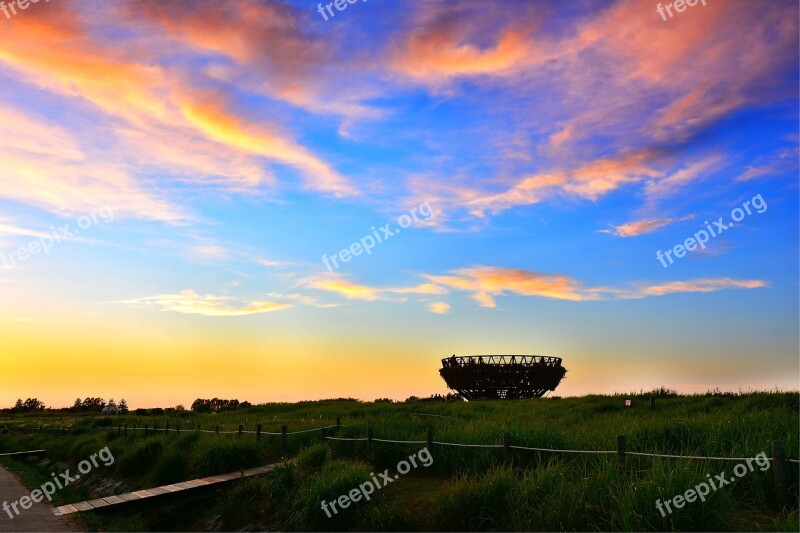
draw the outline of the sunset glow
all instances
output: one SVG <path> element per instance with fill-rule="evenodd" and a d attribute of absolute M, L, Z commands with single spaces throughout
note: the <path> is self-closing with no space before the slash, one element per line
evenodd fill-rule
<path fill-rule="evenodd" d="M 667 387 L 686 392 L 799 387 L 798 267 L 798 2 L 710 1 L 664 21 L 652 3 L 640 0 L 584 2 L 368 1 L 325 20 L 312 2 L 262 1 L 56 0 L 36 3 L 0 23 L 0 405 L 10 407 L 17 398 L 37 397 L 50 406 L 70 406 L 76 397 L 125 398 L 131 407 L 190 405 L 196 397 L 236 398 L 256 403 L 341 397 L 401 399 L 448 392 L 436 369 L 449 354 L 536 354 L 562 357 L 568 372 L 556 393 L 565 396 Z M 326 268 L 325 257 L 337 257 L 336 268 Z M 417 217 L 426 202 L 434 215 Z"/>

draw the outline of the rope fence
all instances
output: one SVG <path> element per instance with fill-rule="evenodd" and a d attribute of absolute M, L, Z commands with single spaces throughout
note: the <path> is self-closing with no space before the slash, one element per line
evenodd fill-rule
<path fill-rule="evenodd" d="M 222 434 L 237 434 L 240 439 L 245 434 L 255 434 L 258 441 L 264 435 L 281 436 L 281 452 L 286 454 L 288 436 L 314 432 L 319 432 L 322 441 L 357 442 L 366 442 L 367 450 L 371 450 L 374 443 L 403 444 L 468 448 L 503 449 L 503 460 L 509 460 L 511 450 L 529 451 L 550 453 L 589 454 L 603 455 L 616 454 L 618 461 L 622 463 L 627 456 L 712 461 L 737 461 L 742 462 L 752 460 L 756 457 L 731 457 L 682 455 L 627 451 L 627 438 L 622 435 L 618 436 L 616 450 L 585 450 L 546 448 L 512 445 L 510 432 L 503 432 L 502 444 L 478 444 L 434 441 L 432 428 L 426 428 L 426 440 L 406 440 L 375 438 L 372 428 L 368 428 L 367 437 L 343 437 L 327 435 L 327 430 L 333 429 L 336 434 L 342 427 L 340 418 L 336 418 L 336 424 L 320 427 L 289 432 L 287 426 L 283 425 L 280 432 L 262 432 L 262 426 L 258 423 L 256 431 L 244 430 L 240 423 L 238 431 L 220 431 L 219 425 L 213 430 L 202 430 L 199 425 L 194 429 L 184 429 L 183 432 L 196 432 Z M 783 441 L 770 440 L 771 456 L 764 458 L 772 463 L 776 495 L 779 501 L 787 501 L 788 489 L 786 470 L 786 463 L 800 463 L 798 459 L 785 458 Z M 118 434 L 132 430 L 144 430 L 146 436 L 150 432 L 170 432 L 181 433 L 181 428 L 155 427 L 130 427 L 119 424 L 116 427 Z M 4 429 L 36 431 L 52 430 L 66 432 L 69 428 L 27 427 L 9 427 L 5 425 Z M 98 430 L 114 430 L 115 426 L 96 426 Z"/>
<path fill-rule="evenodd" d="M 368 428 L 368 436 L 364 438 L 350 438 L 323 436 L 324 440 L 349 442 L 356 441 L 366 441 L 367 451 L 372 449 L 373 443 L 412 444 L 426 444 L 430 449 L 433 445 L 469 448 L 503 449 L 503 460 L 507 461 L 510 457 L 511 450 L 516 450 L 555 453 L 607 455 L 616 453 L 619 463 L 624 463 L 627 456 L 653 457 L 657 458 L 714 461 L 730 461 L 749 462 L 757 457 L 728 457 L 664 454 L 627 451 L 627 438 L 623 435 L 617 436 L 617 445 L 616 450 L 584 450 L 545 448 L 511 445 L 511 436 L 509 432 L 503 432 L 503 444 L 475 444 L 434 441 L 432 428 L 426 429 L 426 441 L 410 440 L 380 439 L 374 437 L 372 428 Z M 784 445 L 782 441 L 770 440 L 772 456 L 763 458 L 772 463 L 775 497 L 779 504 L 785 504 L 788 500 L 788 487 L 786 469 L 786 463 L 800 463 L 798 459 L 789 459 L 784 457 Z"/>

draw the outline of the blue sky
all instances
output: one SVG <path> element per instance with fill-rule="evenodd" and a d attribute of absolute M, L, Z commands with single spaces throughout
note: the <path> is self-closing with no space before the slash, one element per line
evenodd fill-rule
<path fill-rule="evenodd" d="M 197 396 L 236 396 L 253 401 L 310 399 L 335 396 L 402 398 L 446 391 L 436 371 L 440 359 L 452 353 L 528 353 L 563 356 L 569 372 L 557 394 L 570 395 L 669 386 L 688 393 L 710 389 L 798 388 L 798 9 L 795 1 L 701 3 L 664 22 L 649 2 L 493 2 L 457 1 L 357 2 L 326 22 L 308 2 L 164 2 L 137 0 L 109 3 L 87 0 L 36 4 L 0 21 L 0 310 L 0 402 L 36 395 L 49 404 L 69 404 L 75 396 L 125 396 L 132 405 L 190 403 Z M 767 205 L 665 269 L 655 253 L 668 250 L 757 196 Z M 322 261 L 423 204 L 435 213 L 330 272 Z M 93 222 L 44 253 L 32 251 L 66 223 L 72 229 L 93 212 Z M 109 358 L 136 361 L 125 370 L 95 362 Z"/>

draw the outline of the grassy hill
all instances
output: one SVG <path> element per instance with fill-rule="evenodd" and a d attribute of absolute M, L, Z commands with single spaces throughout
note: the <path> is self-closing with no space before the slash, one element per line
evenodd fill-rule
<path fill-rule="evenodd" d="M 92 527 L 131 529 L 444 530 L 798 530 L 798 464 L 788 464 L 790 505 L 783 511 L 775 503 L 772 468 L 755 468 L 706 497 L 664 516 L 655 508 L 656 499 L 667 500 L 724 471 L 728 478 L 738 462 L 628 456 L 621 465 L 615 454 L 556 453 L 512 449 L 504 460 L 503 449 L 431 445 L 432 465 L 413 469 L 374 493 L 369 502 L 362 499 L 328 518 L 320 503 L 337 499 L 386 469 L 396 474 L 398 463 L 424 448 L 428 429 L 435 442 L 500 446 L 507 431 L 512 446 L 570 450 L 615 451 L 618 434 L 626 436 L 628 452 L 750 458 L 762 452 L 770 455 L 769 440 L 783 440 L 788 458 L 798 459 L 798 393 L 713 394 L 677 397 L 657 390 L 656 409 L 650 411 L 650 394 L 508 401 L 371 403 L 343 400 L 264 405 L 214 414 L 172 413 L 168 416 L 76 416 L 58 412 L 0 418 L 0 450 L 47 448 L 48 459 L 22 463 L 6 461 L 10 467 L 44 474 L 76 464 L 107 445 L 114 454 L 115 464 L 92 473 L 76 487 L 94 497 L 279 461 L 282 455 L 280 434 L 282 425 L 292 432 L 342 423 L 336 438 L 365 439 L 370 429 L 375 439 L 368 450 L 366 441 L 321 441 L 321 431 L 288 434 L 285 453 L 298 459 L 269 475 L 241 482 L 204 503 L 189 503 L 169 514 L 147 511 L 90 519 Z M 181 428 L 181 432 L 118 431 L 117 424 L 138 427 Z M 64 434 L 54 430 L 10 432 L 23 426 L 70 427 Z M 255 433 L 237 434 L 239 426 L 253 433 L 259 423 L 264 433 L 257 442 Z M 386 443 L 376 439 L 418 441 L 413 444 Z M 108 430 L 94 429 L 102 424 L 113 424 Z M 625 397 L 633 400 L 631 408 L 624 407 Z"/>

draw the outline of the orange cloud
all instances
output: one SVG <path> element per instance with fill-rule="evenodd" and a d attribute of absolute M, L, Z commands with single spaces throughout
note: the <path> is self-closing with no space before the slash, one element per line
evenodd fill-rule
<path fill-rule="evenodd" d="M 476 266 L 455 271 L 450 275 L 424 275 L 432 282 L 456 289 L 472 293 L 472 297 L 483 307 L 496 308 L 495 297 L 510 293 L 525 296 L 534 296 L 575 301 L 585 301 L 615 299 L 638 299 L 650 296 L 660 296 L 673 293 L 692 292 L 711 292 L 731 288 L 743 288 L 750 289 L 766 287 L 767 283 L 761 280 L 740 280 L 729 278 L 708 278 L 689 281 L 679 281 L 653 285 L 640 285 L 633 288 L 595 287 L 585 287 L 583 283 L 563 275 L 547 275 L 526 270 L 484 266 Z"/>
<path fill-rule="evenodd" d="M 354 194 L 355 190 L 345 179 L 334 171 L 325 163 L 313 155 L 306 149 L 273 134 L 253 127 L 247 128 L 234 116 L 226 114 L 216 107 L 209 105 L 190 104 L 186 103 L 182 109 L 189 122 L 205 133 L 211 138 L 239 148 L 245 151 L 265 156 L 271 159 L 297 167 L 303 171 L 309 185 L 313 189 L 332 193 L 338 196 Z"/>
<path fill-rule="evenodd" d="M 302 9 L 283 3 L 227 2 L 201 0 L 190 4 L 149 0 L 133 0 L 126 5 L 126 13 L 144 21 L 150 33 L 167 35 L 173 45 L 183 45 L 193 52 L 206 54 L 212 52 L 221 58 L 231 58 L 231 63 L 217 62 L 207 71 L 211 77 L 244 87 L 249 91 L 261 93 L 315 113 L 343 115 L 350 121 L 360 118 L 374 118 L 382 115 L 379 110 L 360 103 L 376 94 L 363 82 L 356 87 L 351 84 L 351 65 L 341 61 L 335 72 L 324 67 L 340 58 L 343 52 L 334 50 L 335 43 L 305 31 L 307 14 Z"/>
<path fill-rule="evenodd" d="M 626 184 L 639 182 L 644 178 L 652 178 L 663 175 L 662 171 L 653 169 L 651 164 L 661 156 L 658 152 L 650 150 L 643 150 L 604 158 L 580 165 L 570 170 L 557 170 L 539 173 L 524 177 L 516 184 L 504 192 L 493 194 L 479 193 L 465 203 L 470 212 L 477 216 L 484 216 L 486 211 L 497 213 L 513 207 L 535 204 L 557 193 L 593 200 Z"/>
<path fill-rule="evenodd" d="M 132 40 L 129 47 L 117 46 L 112 48 L 91 34 L 71 6 L 64 4 L 43 10 L 34 17 L 19 18 L 4 31 L 4 37 L 0 42 L 0 63 L 20 73 L 20 81 L 34 84 L 51 91 L 90 102 L 114 119 L 123 118 L 126 122 L 117 132 L 140 151 L 131 150 L 123 155 L 138 165 L 160 163 L 168 168 L 174 162 L 198 181 L 204 181 L 209 174 L 231 178 L 235 189 L 271 182 L 263 170 L 261 157 L 297 168 L 303 174 L 307 188 L 338 196 L 356 193 L 353 186 L 307 149 L 272 129 L 250 125 L 243 119 L 228 112 L 220 96 L 214 104 L 208 103 L 207 94 L 199 95 L 182 71 L 157 66 L 158 45 L 141 46 Z M 148 139 L 153 133 L 170 140 L 154 151 Z M 194 148 L 202 154 L 193 164 L 186 154 Z M 225 148 L 203 148 L 203 140 L 211 141 Z M 226 170 L 219 157 L 233 164 Z M 136 54 L 136 60 L 127 60 L 125 53 Z M 236 8 L 248 12 L 246 4 Z M 120 166 L 118 158 L 109 164 Z M 200 132 L 206 139 L 196 139 Z M 202 96 L 204 104 L 197 103 Z"/>
<path fill-rule="evenodd" d="M 430 281 L 453 288 L 473 292 L 473 297 L 484 307 L 495 307 L 494 297 L 509 292 L 527 296 L 539 296 L 551 298 L 578 301 L 587 298 L 581 291 L 580 283 L 565 276 L 557 275 L 545 275 L 525 270 L 483 266 L 476 266 L 455 271 L 453 276 L 445 276 L 425 275 Z"/>
<path fill-rule="evenodd" d="M 412 35 L 393 59 L 391 64 L 392 68 L 408 76 L 430 82 L 458 76 L 471 76 L 485 74 L 492 74 L 496 75 L 506 73 L 518 67 L 523 60 L 530 60 L 534 50 L 526 35 L 514 29 L 509 29 L 500 36 L 493 48 L 481 49 L 469 43 L 460 43 L 452 40 L 450 35 L 434 32 L 422 35 Z"/>

